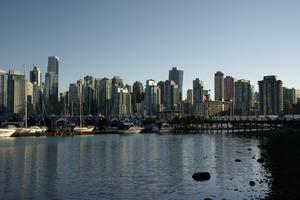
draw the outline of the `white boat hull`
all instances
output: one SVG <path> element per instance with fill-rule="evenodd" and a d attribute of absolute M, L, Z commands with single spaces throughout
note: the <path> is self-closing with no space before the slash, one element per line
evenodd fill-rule
<path fill-rule="evenodd" d="M 0 137 L 9 137 L 13 135 L 14 134 L 16 130 L 14 129 L 10 129 L 0 128 Z"/>
<path fill-rule="evenodd" d="M 84 133 L 88 133 L 93 131 L 95 127 L 75 127 L 73 131 L 76 132 Z"/>

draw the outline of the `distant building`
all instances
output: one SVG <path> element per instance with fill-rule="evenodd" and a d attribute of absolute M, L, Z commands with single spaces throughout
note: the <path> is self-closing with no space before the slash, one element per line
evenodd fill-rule
<path fill-rule="evenodd" d="M 218 101 L 207 101 L 205 104 L 207 114 L 205 115 L 211 117 L 218 116 L 222 115 L 225 111 L 225 113 L 228 112 L 230 104 L 230 102 Z"/>
<path fill-rule="evenodd" d="M 233 112 L 237 115 L 250 115 L 250 110 L 252 102 L 252 96 L 253 96 L 251 88 L 250 82 L 251 81 L 242 79 L 235 82 L 235 103 L 234 101 L 235 108 L 235 112 Z"/>
<path fill-rule="evenodd" d="M 157 117 L 159 112 L 161 111 L 161 103 L 160 105 L 161 100 L 160 93 L 160 89 L 156 82 L 155 81 L 150 79 L 146 81 L 145 96 L 145 102 L 146 114 L 151 117 Z"/>
<path fill-rule="evenodd" d="M 283 114 L 283 94 L 282 81 L 280 80 L 276 80 L 276 76 L 264 76 L 264 78 L 262 81 L 258 81 L 259 89 L 259 93 L 260 113 L 262 115 L 278 115 Z"/>
<path fill-rule="evenodd" d="M 138 81 L 135 81 L 133 85 L 132 100 L 132 104 L 133 112 L 134 114 L 143 115 L 144 113 L 144 88 L 142 83 Z"/>
<path fill-rule="evenodd" d="M 200 115 L 205 115 L 204 111 L 203 102 L 204 104 L 203 86 L 203 82 L 198 79 L 200 78 L 195 78 L 197 79 L 193 80 L 193 108 L 194 112 L 192 113 Z"/>
<path fill-rule="evenodd" d="M 34 66 L 32 71 L 30 71 L 30 82 L 37 85 L 37 86 L 41 86 L 42 81 L 41 76 L 41 71 L 39 67 L 38 66 Z"/>
<path fill-rule="evenodd" d="M 187 94 L 186 103 L 194 104 L 193 103 L 193 89 L 189 89 L 187 90 Z"/>
<path fill-rule="evenodd" d="M 25 80 L 24 75 L 14 70 L 10 70 L 8 75 L 8 79 L 7 92 L 8 90 L 7 96 L 8 112 L 11 113 L 21 114 L 25 112 Z"/>
<path fill-rule="evenodd" d="M 83 114 L 86 115 L 91 114 L 95 114 L 96 112 L 95 91 L 95 80 L 93 76 L 88 76 L 90 75 L 86 76 L 85 75 L 84 79 L 82 95 Z"/>
<path fill-rule="evenodd" d="M 7 101 L 8 87 L 7 83 L 8 85 L 8 76 L 6 72 L 1 70 L 0 71 L 0 114 L 3 114 L 7 112 L 8 103 Z"/>
<path fill-rule="evenodd" d="M 235 92 L 235 80 L 234 78 L 230 76 L 226 76 L 224 80 L 224 100 L 227 101 L 232 101 L 234 100 Z"/>
<path fill-rule="evenodd" d="M 178 86 L 175 82 L 171 80 L 171 81 L 166 80 L 165 82 L 164 93 L 164 104 L 165 110 L 170 111 L 178 111 L 179 109 L 179 90 Z"/>
<path fill-rule="evenodd" d="M 45 100 L 47 113 L 51 114 L 56 113 L 58 114 L 59 110 L 58 109 L 58 94 L 59 74 L 59 58 L 55 56 L 52 56 L 48 58 L 48 63 L 47 72 L 45 75 Z"/>
<path fill-rule="evenodd" d="M 224 101 L 224 74 L 220 71 L 219 71 L 215 73 L 215 100 L 218 101 Z"/>
<path fill-rule="evenodd" d="M 79 113 L 79 105 L 80 107 L 79 102 L 80 104 L 79 95 L 79 88 L 78 84 L 74 83 L 70 83 L 72 84 L 69 84 L 69 100 L 68 102 L 69 112 L 71 115 L 72 116 L 79 115 L 80 111 Z"/>
<path fill-rule="evenodd" d="M 169 70 L 169 81 L 173 81 L 178 85 L 179 93 L 179 101 L 183 100 L 182 99 L 182 95 L 183 81 L 183 70 L 179 70 L 175 67 L 173 67 L 172 70 Z"/>
<path fill-rule="evenodd" d="M 125 117 L 131 114 L 129 112 L 130 109 L 128 107 L 130 103 L 131 99 L 130 98 L 130 93 L 127 88 L 118 88 L 115 98 L 115 106 L 113 112 L 113 117 L 116 117 L 120 118 Z"/>
<path fill-rule="evenodd" d="M 66 92 L 62 92 L 59 94 L 59 98 L 60 112 L 61 116 L 66 116 L 68 115 L 69 107 L 68 109 L 69 103 L 68 104 L 69 100 L 69 92 L 65 91 Z"/>
<path fill-rule="evenodd" d="M 111 109 L 112 91 L 112 83 L 111 79 L 105 78 L 101 78 L 103 79 L 96 80 L 97 101 L 97 107 L 99 108 L 99 112 L 106 117 L 109 117 Z"/>
<path fill-rule="evenodd" d="M 293 104 L 294 106 L 297 102 L 296 89 L 292 88 L 291 89 L 284 87 L 283 88 L 283 97 L 284 113 L 287 114 L 292 114 Z"/>

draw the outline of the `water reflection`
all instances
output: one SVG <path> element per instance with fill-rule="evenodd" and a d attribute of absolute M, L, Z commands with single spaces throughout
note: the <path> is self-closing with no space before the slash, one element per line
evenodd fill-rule
<path fill-rule="evenodd" d="M 206 197 L 219 199 L 223 198 L 230 199 L 252 198 L 265 196 L 269 189 L 267 184 L 258 184 L 254 187 L 249 187 L 249 181 L 264 178 L 267 174 L 264 168 L 251 157 L 260 155 L 260 150 L 256 147 L 260 144 L 260 139 L 231 136 L 227 134 L 175 135 L 165 135 L 146 134 L 133 136 L 111 135 L 64 137 L 17 138 L 8 140 L 0 139 L 0 197 L 7 199 L 141 199 L 197 199 Z M 212 178 L 206 182 L 194 182 L 191 177 L 193 173 L 199 171 L 210 171 Z M 241 159 L 240 163 L 234 162 L 236 158 Z"/>

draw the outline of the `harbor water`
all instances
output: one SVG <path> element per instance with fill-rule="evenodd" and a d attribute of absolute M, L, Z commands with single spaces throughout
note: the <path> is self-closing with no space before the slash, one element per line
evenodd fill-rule
<path fill-rule="evenodd" d="M 269 175 L 266 169 L 257 160 L 261 154 L 261 149 L 257 146 L 263 144 L 265 139 L 256 137 L 244 137 L 222 133 L 205 133 L 201 134 L 167 134 L 163 135 L 153 134 L 120 135 L 116 134 L 58 137 L 34 137 L 0 138 L 0 199 L 202 199 L 206 198 L 215 199 L 251 199 L 267 197 L 271 187 L 264 180 L 268 180 Z M 205 170 L 211 174 L 211 178 L 207 181 L 193 181 L 192 174 Z M 250 180 L 256 182 L 254 186 L 249 185 Z M 242 162 L 234 162 L 238 158 Z"/>

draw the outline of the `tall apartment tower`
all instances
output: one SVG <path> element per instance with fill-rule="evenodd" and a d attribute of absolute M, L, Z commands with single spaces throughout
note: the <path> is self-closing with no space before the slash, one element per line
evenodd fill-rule
<path fill-rule="evenodd" d="M 11 113 L 21 114 L 24 113 L 25 109 L 25 79 L 24 74 L 22 74 L 14 70 L 10 70 L 8 75 L 7 94 L 8 112 Z"/>
<path fill-rule="evenodd" d="M 224 99 L 224 75 L 221 71 L 217 71 L 215 74 L 215 100 L 218 101 L 223 101 Z"/>
<path fill-rule="evenodd" d="M 30 82 L 37 85 L 37 86 L 41 86 L 41 71 L 39 67 L 38 66 L 34 66 L 32 71 L 30 71 Z"/>
<path fill-rule="evenodd" d="M 138 81 L 136 81 L 133 85 L 132 99 L 132 103 L 133 113 L 137 114 L 142 115 L 144 111 L 144 105 L 143 107 L 144 101 L 144 88 L 142 83 Z"/>
<path fill-rule="evenodd" d="M 158 85 L 155 81 L 150 79 L 146 81 L 145 96 L 145 105 L 147 113 L 147 115 L 152 116 L 157 116 L 161 109 L 161 106 L 160 101 L 161 103 L 160 89 Z"/>
<path fill-rule="evenodd" d="M 224 100 L 227 101 L 232 101 L 234 100 L 235 90 L 235 82 L 234 78 L 230 76 L 226 76 L 224 80 Z"/>
<path fill-rule="evenodd" d="M 282 81 L 280 80 L 276 80 L 277 76 L 264 76 L 264 78 L 262 81 L 258 81 L 259 89 L 260 112 L 261 115 L 279 115 L 283 113 L 283 92 Z"/>
<path fill-rule="evenodd" d="M 59 58 L 55 56 L 52 56 L 48 58 L 48 63 L 47 72 L 45 75 L 45 101 L 47 112 L 51 114 L 52 113 L 58 113 L 57 107 L 58 103 L 58 93 L 59 73 Z"/>
<path fill-rule="evenodd" d="M 204 110 L 203 107 L 204 100 L 204 96 L 203 89 L 204 89 L 203 85 L 203 81 L 199 80 L 199 78 L 195 78 L 197 79 L 193 80 L 193 105 L 194 114 L 202 115 Z"/>
<path fill-rule="evenodd" d="M 172 70 L 169 70 L 169 81 L 173 81 L 178 85 L 179 95 L 179 101 L 183 100 L 182 99 L 182 95 L 183 79 L 183 70 L 179 70 L 175 67 L 173 67 Z"/>
<path fill-rule="evenodd" d="M 250 113 L 251 104 L 252 100 L 252 92 L 250 82 L 249 80 L 240 79 L 242 80 L 238 80 L 235 84 L 235 113 L 239 115 L 249 115 Z"/>
<path fill-rule="evenodd" d="M 7 112 L 7 106 L 8 106 L 7 98 L 8 90 L 7 92 L 8 86 L 7 87 L 8 82 L 8 76 L 6 72 L 1 70 L 0 71 L 0 115 Z"/>

